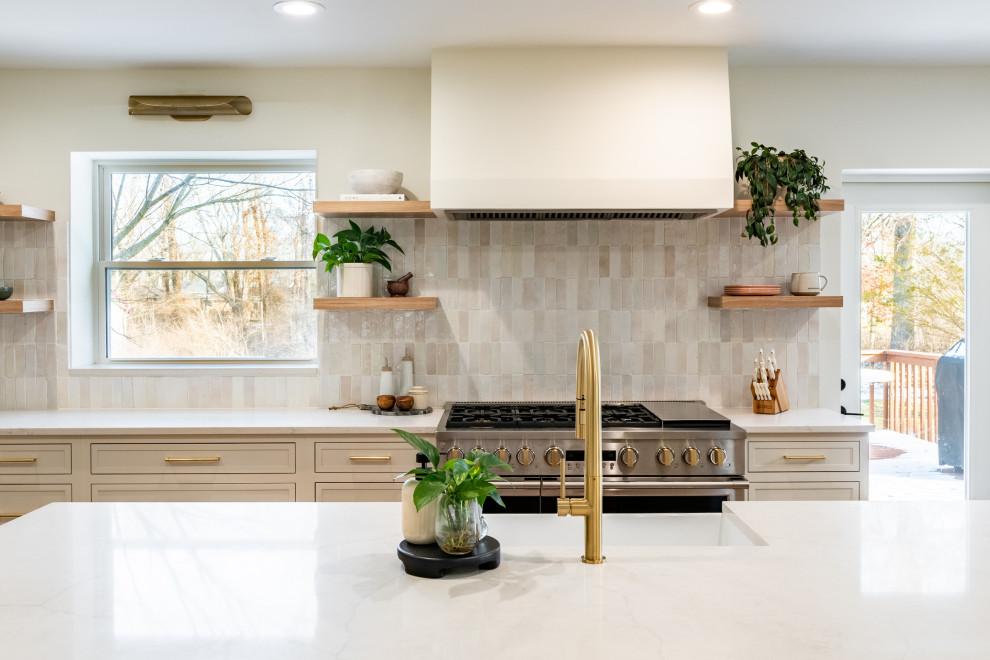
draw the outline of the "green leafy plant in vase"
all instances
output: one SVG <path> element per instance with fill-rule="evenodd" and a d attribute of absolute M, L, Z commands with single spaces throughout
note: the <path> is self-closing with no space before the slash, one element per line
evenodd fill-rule
<path fill-rule="evenodd" d="M 415 468 L 396 478 L 413 475 L 419 480 L 413 493 L 417 511 L 439 498 L 436 523 L 436 542 L 445 553 L 459 555 L 470 553 L 485 534 L 487 528 L 481 513 L 484 502 L 490 498 L 504 508 L 504 504 L 494 483 L 506 480 L 492 470 L 499 469 L 512 471 L 511 467 L 493 454 L 480 450 L 473 450 L 464 458 L 451 459 L 441 465 L 439 452 L 435 446 L 418 435 L 397 429 L 392 429 L 412 447 L 425 455 L 433 467 Z"/>
<path fill-rule="evenodd" d="M 819 199 L 829 188 L 823 172 L 824 163 L 800 149 L 788 153 L 775 148 L 753 142 L 751 151 L 736 147 L 741 153 L 735 169 L 735 181 L 747 179 L 749 192 L 752 198 L 752 206 L 747 212 L 743 237 L 758 238 L 764 247 L 778 243 L 774 222 L 775 217 L 774 202 L 779 190 L 783 188 L 785 205 L 792 211 L 794 225 L 798 226 L 801 215 L 810 220 L 817 220 L 820 210 Z"/>
<path fill-rule="evenodd" d="M 349 220 L 350 227 L 335 233 L 332 240 L 322 233 L 318 233 L 314 241 L 313 258 L 326 263 L 325 271 L 330 272 L 337 268 L 337 288 L 339 297 L 370 297 L 372 293 L 372 283 L 371 270 L 373 264 L 378 263 L 391 273 L 392 267 L 390 259 L 383 249 L 391 247 L 404 254 L 403 250 L 391 237 L 389 233 L 384 227 L 377 229 L 373 226 L 363 230 L 353 220 Z"/>

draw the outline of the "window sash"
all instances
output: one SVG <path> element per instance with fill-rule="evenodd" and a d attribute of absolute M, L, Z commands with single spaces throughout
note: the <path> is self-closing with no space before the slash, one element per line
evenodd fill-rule
<path fill-rule="evenodd" d="M 94 316 L 96 348 L 94 355 L 96 364 L 178 364 L 201 365 L 218 364 L 315 365 L 316 359 L 293 359 L 237 357 L 204 359 L 184 358 L 110 358 L 110 323 L 108 302 L 110 298 L 110 270 L 260 270 L 301 269 L 316 270 L 316 261 L 301 261 L 266 259 L 255 261 L 128 261 L 112 259 L 111 206 L 112 202 L 111 179 L 116 173 L 192 172 L 204 173 L 241 172 L 316 172 L 315 163 L 308 160 L 297 160 L 218 162 L 191 160 L 179 158 L 147 163 L 105 161 L 97 165 L 98 211 L 99 221 L 94 229 L 97 255 L 95 272 L 96 312 Z"/>

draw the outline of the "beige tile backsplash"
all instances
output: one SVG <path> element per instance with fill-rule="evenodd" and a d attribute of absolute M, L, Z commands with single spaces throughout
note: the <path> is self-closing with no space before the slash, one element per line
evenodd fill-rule
<path fill-rule="evenodd" d="M 4 364 L 0 403 L 2 409 L 206 407 L 232 408 L 321 406 L 374 401 L 384 357 L 393 365 L 406 351 L 415 358 L 417 384 L 425 385 L 433 403 L 451 400 L 559 400 L 573 397 L 576 341 L 583 328 L 595 328 L 601 344 L 603 399 L 701 398 L 712 405 L 749 406 L 748 383 L 755 351 L 775 346 L 795 406 L 818 405 L 819 313 L 813 310 L 723 311 L 707 309 L 706 298 L 731 283 L 779 283 L 786 288 L 791 272 L 820 268 L 819 225 L 805 222 L 799 229 L 780 219 L 781 243 L 768 249 L 741 238 L 742 220 L 570 222 L 448 222 L 440 220 L 384 220 L 384 224 L 407 252 L 393 260 L 395 277 L 412 270 L 411 295 L 439 297 L 441 306 L 435 311 L 320 312 L 319 376 L 69 376 L 66 331 L 66 228 L 64 219 L 54 223 L 2 222 L 2 283 L 16 286 L 16 297 L 56 297 L 56 313 L 0 316 Z M 321 295 L 334 295 L 332 278 L 321 273 Z M 337 221 L 320 220 L 323 231 L 334 231 Z"/>

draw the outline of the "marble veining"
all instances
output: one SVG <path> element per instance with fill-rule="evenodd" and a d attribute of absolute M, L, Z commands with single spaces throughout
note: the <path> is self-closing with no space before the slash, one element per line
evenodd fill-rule
<path fill-rule="evenodd" d="M 983 619 L 990 608 L 990 502 L 738 502 L 725 507 L 768 542 L 746 547 L 631 547 L 605 543 L 606 564 L 591 567 L 580 562 L 581 520 L 556 520 L 573 543 L 550 546 L 527 545 L 523 516 L 488 516 L 492 534 L 503 542 L 503 563 L 497 570 L 428 580 L 405 575 L 394 553 L 399 534 L 399 504 L 230 503 L 142 504 L 52 504 L 0 528 L 0 558 L 10 570 L 0 571 L 0 632 L 4 657 L 38 660 L 143 658 L 197 660 L 223 657 L 307 660 L 319 658 L 463 658 L 458 640 L 472 640 L 473 657 L 846 659 L 986 658 L 990 632 Z"/>

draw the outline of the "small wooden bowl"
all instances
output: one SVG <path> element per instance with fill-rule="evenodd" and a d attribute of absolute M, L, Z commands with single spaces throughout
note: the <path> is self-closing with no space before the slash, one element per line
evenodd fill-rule
<path fill-rule="evenodd" d="M 391 395 L 379 395 L 377 398 L 377 404 L 381 410 L 390 410 L 394 405 L 396 401 L 395 397 Z"/>
<path fill-rule="evenodd" d="M 386 286 L 387 290 L 391 297 L 405 297 L 409 290 L 409 281 L 400 281 L 394 280 L 392 281 L 388 281 Z"/>
<path fill-rule="evenodd" d="M 401 411 L 407 411 L 412 409 L 414 402 L 414 398 L 411 396 L 399 396 L 395 398 L 395 404 L 397 408 Z"/>

